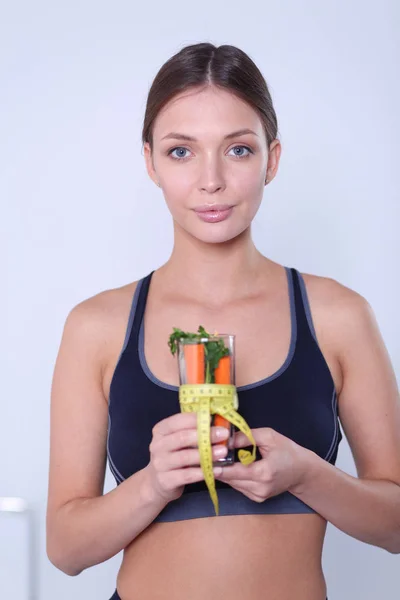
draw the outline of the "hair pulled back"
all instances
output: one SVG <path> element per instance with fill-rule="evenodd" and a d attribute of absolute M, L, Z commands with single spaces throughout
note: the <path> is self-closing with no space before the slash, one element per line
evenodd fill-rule
<path fill-rule="evenodd" d="M 218 47 L 210 43 L 200 43 L 184 47 L 163 64 L 153 81 L 148 94 L 142 132 L 142 140 L 143 144 L 147 142 L 153 152 L 153 130 L 156 117 L 165 105 L 176 95 L 192 88 L 199 88 L 212 85 L 231 92 L 255 109 L 263 122 L 268 150 L 272 141 L 277 138 L 278 130 L 277 118 L 267 84 L 261 72 L 249 56 L 243 50 L 231 45 L 222 45 Z"/>

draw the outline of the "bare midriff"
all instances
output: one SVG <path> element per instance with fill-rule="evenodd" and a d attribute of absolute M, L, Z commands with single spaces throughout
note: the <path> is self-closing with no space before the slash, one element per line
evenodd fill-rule
<path fill-rule="evenodd" d="M 193 519 L 168 523 L 153 523 L 138 536 L 125 550 L 117 581 L 117 587 L 121 600 L 271 600 L 326 600 L 326 585 L 321 565 L 323 542 L 326 529 L 326 520 L 316 513 L 297 514 L 238 515 Z"/>

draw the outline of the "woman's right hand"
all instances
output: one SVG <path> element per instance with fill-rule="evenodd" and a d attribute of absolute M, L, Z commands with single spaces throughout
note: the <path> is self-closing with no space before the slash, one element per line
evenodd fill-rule
<path fill-rule="evenodd" d="M 198 447 L 197 426 L 197 413 L 177 413 L 158 422 L 152 430 L 152 440 L 149 447 L 150 453 L 150 461 L 145 469 L 152 494 L 168 503 L 182 495 L 185 485 L 204 480 L 204 476 L 200 464 L 200 455 Z M 229 432 L 226 427 L 211 427 L 212 461 L 227 455 L 226 445 L 212 445 L 227 439 Z"/>

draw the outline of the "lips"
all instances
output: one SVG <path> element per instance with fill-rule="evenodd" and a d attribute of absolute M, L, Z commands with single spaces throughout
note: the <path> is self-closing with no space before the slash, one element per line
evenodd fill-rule
<path fill-rule="evenodd" d="M 197 212 L 202 212 L 202 213 L 206 212 L 219 211 L 223 211 L 227 210 L 232 207 L 232 205 L 224 204 L 216 204 L 212 205 L 203 205 L 199 206 L 194 209 Z"/>
<path fill-rule="evenodd" d="M 203 221 L 213 223 L 222 221 L 229 217 L 233 210 L 233 206 L 227 207 L 226 208 L 226 204 L 224 210 L 212 210 L 200 211 L 196 209 L 195 211 L 198 217 Z"/>

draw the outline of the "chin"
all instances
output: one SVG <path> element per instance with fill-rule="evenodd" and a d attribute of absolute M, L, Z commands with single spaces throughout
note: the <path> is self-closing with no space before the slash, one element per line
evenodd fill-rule
<path fill-rule="evenodd" d="M 214 224 L 204 223 L 205 227 L 201 229 L 199 228 L 189 230 L 190 235 L 203 242 L 212 244 L 225 243 L 230 241 L 238 237 L 246 230 L 247 230 L 250 224 L 246 224 L 243 226 L 238 228 L 223 222 L 219 224 Z M 219 228 L 218 225 L 222 225 Z"/>

